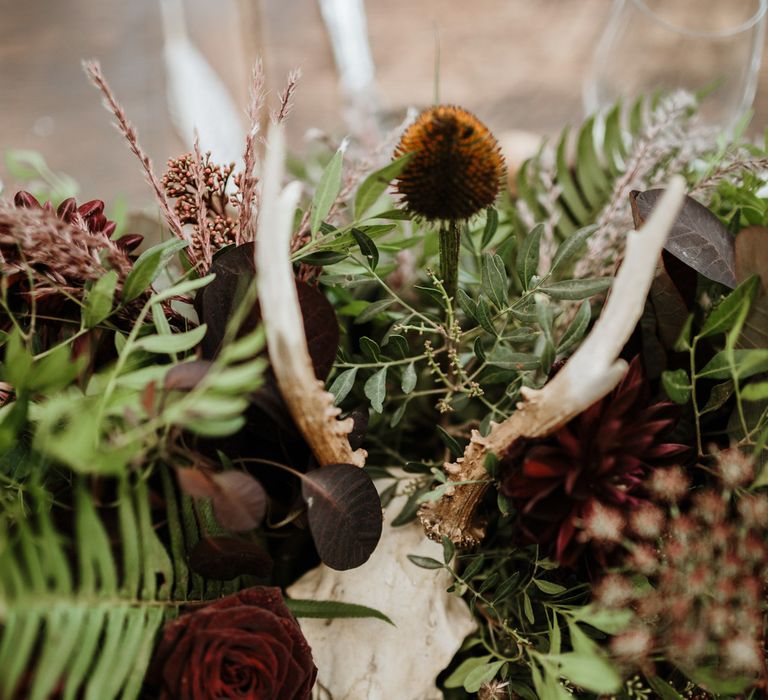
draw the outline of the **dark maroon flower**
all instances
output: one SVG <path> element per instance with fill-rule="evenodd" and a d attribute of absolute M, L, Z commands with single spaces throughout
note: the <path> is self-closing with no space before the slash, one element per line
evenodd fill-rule
<path fill-rule="evenodd" d="M 154 659 L 150 675 L 160 686 L 160 699 L 208 700 L 212 698 L 238 698 L 242 700 L 303 700 L 308 698 L 317 674 L 310 649 L 296 621 L 287 608 L 278 588 L 256 587 L 246 589 L 186 614 L 167 624 Z"/>
<path fill-rule="evenodd" d="M 500 462 L 501 492 L 512 500 L 518 512 L 518 532 L 522 542 L 537 543 L 551 548 L 561 564 L 573 564 L 583 546 L 576 536 L 578 528 L 588 520 L 604 513 L 616 517 L 624 515 L 643 502 L 639 488 L 650 468 L 667 462 L 689 450 L 685 445 L 664 443 L 662 437 L 675 420 L 676 408 L 670 403 L 647 404 L 647 390 L 638 358 L 631 363 L 625 378 L 613 392 L 593 405 L 547 438 L 517 441 Z"/>
<path fill-rule="evenodd" d="M 74 198 L 69 198 L 61 202 L 55 212 L 56 216 L 67 224 L 83 227 L 93 234 L 99 234 L 105 239 L 111 239 L 116 229 L 116 222 L 109 220 L 104 214 L 105 203 L 101 200 L 91 200 L 79 206 Z M 14 204 L 18 207 L 30 209 L 41 209 L 50 213 L 54 212 L 52 202 L 46 202 L 43 206 L 31 193 L 24 191 L 18 191 L 14 198 Z M 139 246 L 144 237 L 137 234 L 131 234 L 122 237 L 114 242 L 118 247 L 129 253 Z"/>

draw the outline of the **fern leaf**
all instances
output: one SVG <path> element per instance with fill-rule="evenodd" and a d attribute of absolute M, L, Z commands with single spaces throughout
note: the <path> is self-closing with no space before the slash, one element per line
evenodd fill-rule
<path fill-rule="evenodd" d="M 137 698 L 140 692 L 157 634 L 166 616 L 174 613 L 188 592 L 174 585 L 174 571 L 183 571 L 184 565 L 172 560 L 156 534 L 152 524 L 146 480 L 140 479 L 133 485 L 125 477 L 118 482 L 116 512 L 119 534 L 117 546 L 111 541 L 103 517 L 99 514 L 84 481 L 78 481 L 73 490 L 74 530 L 71 540 L 64 537 L 54 528 L 49 501 L 42 489 L 31 499 L 36 516 L 0 524 L 0 696 L 43 700 L 58 692 L 66 699 L 107 700 L 118 697 Z M 183 560 L 183 543 L 178 543 L 173 556 Z M 171 600 L 171 591 L 181 594 L 180 600 Z M 70 564 L 67 555 L 74 552 L 76 563 Z M 166 486 L 173 486 L 169 476 L 163 475 Z"/>

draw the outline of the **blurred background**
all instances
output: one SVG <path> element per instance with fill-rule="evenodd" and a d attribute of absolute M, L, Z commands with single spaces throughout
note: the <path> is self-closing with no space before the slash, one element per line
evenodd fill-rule
<path fill-rule="evenodd" d="M 163 29 L 160 0 L 0 0 L 0 149 L 32 149 L 41 153 L 53 171 L 66 171 L 81 184 L 81 197 L 111 199 L 121 194 L 133 208 L 152 200 L 134 160 L 100 104 L 101 98 L 84 77 L 80 64 L 82 58 L 97 58 L 160 174 L 167 158 L 189 150 L 174 128 L 168 109 L 168 76 L 164 48 L 169 40 Z M 384 125 L 396 125 L 409 106 L 421 107 L 433 103 L 436 33 L 440 44 L 440 99 L 470 108 L 497 133 L 520 131 L 541 135 L 553 134 L 583 118 L 582 87 L 614 5 L 608 0 L 366 0 L 367 30 L 376 81 L 368 89 L 377 101 Z M 333 20 L 321 13 L 320 0 L 182 0 L 189 39 L 222 81 L 241 114 L 247 103 L 250 69 L 258 55 L 264 58 L 269 90 L 274 94 L 284 86 L 288 72 L 298 66 L 303 72 L 288 125 L 291 149 L 302 152 L 309 128 L 319 128 L 337 137 L 346 133 L 338 68 L 332 46 Z M 757 86 L 751 132 L 761 132 L 768 119 L 768 70 L 753 65 Z M 681 59 L 706 66 L 707 46 L 701 44 L 701 60 L 682 44 L 677 47 Z M 628 60 L 641 65 L 650 58 L 642 44 L 634 45 Z M 706 17 L 698 0 L 687 0 L 687 13 Z M 10 190 L 14 186 L 5 165 L 0 165 L 0 178 Z M 742 0 L 722 0 L 720 7 L 736 5 Z M 176 1 L 170 11 L 179 12 Z"/>

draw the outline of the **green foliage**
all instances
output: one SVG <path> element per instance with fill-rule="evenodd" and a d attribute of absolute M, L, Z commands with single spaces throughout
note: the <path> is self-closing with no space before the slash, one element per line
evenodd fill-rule
<path fill-rule="evenodd" d="M 151 518 L 146 483 L 139 481 L 133 485 L 121 478 L 114 513 L 119 523 L 119 547 L 115 551 L 103 519 L 98 513 L 85 483 L 78 480 L 73 491 L 72 518 L 75 529 L 69 537 L 56 530 L 49 495 L 37 488 L 29 503 L 32 512 L 9 529 L 6 517 L 0 523 L 0 667 L 5 669 L 0 680 L 3 697 L 10 697 L 24 687 L 23 697 L 45 699 L 59 687 L 64 698 L 80 697 L 98 699 L 138 697 L 152 653 L 155 636 L 166 615 L 180 602 L 172 600 L 175 567 L 185 567 L 183 560 L 173 562 L 157 536 Z"/>

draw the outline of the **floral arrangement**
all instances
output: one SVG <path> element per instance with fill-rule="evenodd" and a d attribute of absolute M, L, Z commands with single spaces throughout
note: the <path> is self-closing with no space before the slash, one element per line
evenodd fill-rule
<path fill-rule="evenodd" d="M 502 149 L 481 120 L 460 107 L 436 105 L 394 131 L 374 154 L 350 146 L 320 147 L 287 176 L 283 128 L 297 83 L 293 74 L 269 117 L 262 70 L 256 68 L 242 165 L 218 163 L 196 145 L 158 176 L 98 65 L 84 65 L 154 192 L 160 222 L 138 235 L 98 199 L 79 204 L 67 192 L 72 182 L 38 167 L 14 169 L 27 185 L 0 203 L 0 311 L 0 697 L 5 698 L 507 698 L 760 698 L 766 694 L 765 630 L 768 565 L 768 207 L 766 150 L 737 136 L 717 140 L 697 125 L 695 100 L 682 94 L 638 100 L 546 145 L 508 180 Z"/>

